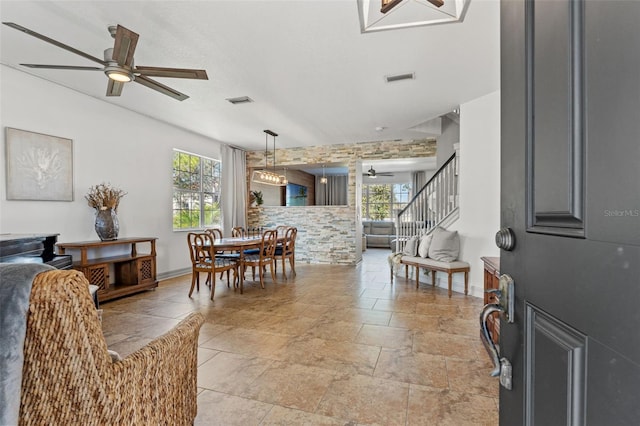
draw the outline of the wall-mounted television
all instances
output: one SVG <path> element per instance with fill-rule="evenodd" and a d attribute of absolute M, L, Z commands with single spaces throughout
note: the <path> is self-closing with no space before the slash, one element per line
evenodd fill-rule
<path fill-rule="evenodd" d="M 307 198 L 308 194 L 307 187 L 305 186 L 292 183 L 288 183 L 286 186 L 286 196 L 285 198 L 286 202 L 285 206 L 307 206 Z"/>

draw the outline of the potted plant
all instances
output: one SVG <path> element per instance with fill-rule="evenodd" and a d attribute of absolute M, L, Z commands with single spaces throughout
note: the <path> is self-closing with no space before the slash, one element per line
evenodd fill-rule
<path fill-rule="evenodd" d="M 257 191 L 253 190 L 255 191 L 251 191 L 252 201 L 258 206 L 262 205 L 264 201 L 263 199 L 263 195 L 262 191 Z"/>

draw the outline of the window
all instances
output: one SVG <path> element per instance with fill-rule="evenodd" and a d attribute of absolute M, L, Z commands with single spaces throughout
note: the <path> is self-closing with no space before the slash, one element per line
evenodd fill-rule
<path fill-rule="evenodd" d="M 173 163 L 173 230 L 185 230 L 199 228 L 220 226 L 220 207 L 219 202 L 221 165 L 220 161 L 177 150 L 174 150 Z"/>
<path fill-rule="evenodd" d="M 411 192 L 411 184 L 405 183 L 401 184 L 367 184 L 363 185 L 362 200 L 362 218 L 365 220 L 383 220 L 392 221 L 396 218 L 398 213 L 407 205 L 410 200 Z"/>

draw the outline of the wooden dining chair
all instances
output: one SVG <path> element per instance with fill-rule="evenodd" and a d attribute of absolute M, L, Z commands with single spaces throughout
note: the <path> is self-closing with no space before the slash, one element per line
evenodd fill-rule
<path fill-rule="evenodd" d="M 195 287 L 199 292 L 200 273 L 207 273 L 207 281 L 211 283 L 210 299 L 213 300 L 215 289 L 216 279 L 215 275 L 217 271 L 227 273 L 227 285 L 230 286 L 230 271 L 234 270 L 234 287 L 238 278 L 238 262 L 233 259 L 221 258 L 217 257 L 213 241 L 209 233 L 189 233 L 187 237 L 192 263 L 192 280 L 189 295 L 190 298 Z"/>
<path fill-rule="evenodd" d="M 290 227 L 286 225 L 278 225 L 276 228 L 276 230 L 278 238 L 283 237 L 284 237 L 286 232 Z M 278 243 L 278 245 L 281 245 L 281 243 Z"/>
<path fill-rule="evenodd" d="M 232 229 L 231 236 L 234 237 L 239 238 L 245 236 L 245 231 L 243 227 L 235 227 Z"/>
<path fill-rule="evenodd" d="M 234 252 L 219 250 L 215 252 L 217 257 L 224 258 L 237 259 L 240 255 L 236 252 Z M 205 230 L 205 232 L 209 233 L 214 241 L 217 239 L 223 239 L 223 235 L 222 231 L 218 228 L 210 228 Z"/>
<path fill-rule="evenodd" d="M 217 239 L 221 239 L 223 238 L 223 234 L 221 229 L 217 228 L 208 228 L 204 231 L 210 234 L 214 240 Z"/>
<path fill-rule="evenodd" d="M 290 264 L 291 270 L 293 275 L 296 275 L 295 266 L 295 242 L 297 234 L 297 228 L 293 227 L 288 227 L 284 235 L 284 239 L 281 244 L 277 245 L 274 254 L 275 259 L 274 260 L 276 272 L 277 270 L 277 261 L 279 258 L 282 262 L 283 277 L 287 280 L 285 264 L 286 259 L 288 259 Z"/>
<path fill-rule="evenodd" d="M 258 268 L 261 287 L 264 288 L 264 275 L 267 265 L 269 265 L 271 273 L 272 280 L 276 282 L 275 273 L 275 259 L 274 255 L 277 239 L 277 235 L 275 230 L 268 230 L 263 233 L 259 253 L 255 254 L 245 254 L 240 273 L 244 274 L 247 266 L 251 266 L 252 268 L 253 279 L 255 282 L 255 269 Z"/>

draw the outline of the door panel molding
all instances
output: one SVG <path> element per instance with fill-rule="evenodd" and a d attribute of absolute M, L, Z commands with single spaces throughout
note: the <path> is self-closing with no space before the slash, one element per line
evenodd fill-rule
<path fill-rule="evenodd" d="M 584 22 L 583 1 L 564 0 L 551 2 L 530 0 L 526 4 L 526 37 L 527 136 L 526 140 L 527 218 L 527 231 L 531 232 L 584 238 L 585 147 L 584 122 Z"/>
<path fill-rule="evenodd" d="M 583 425 L 586 409 L 586 396 L 584 391 L 586 382 L 587 337 L 583 334 L 527 302 L 526 309 L 526 320 L 527 336 L 525 354 L 526 361 L 525 382 L 525 425 L 550 424 Z"/>

